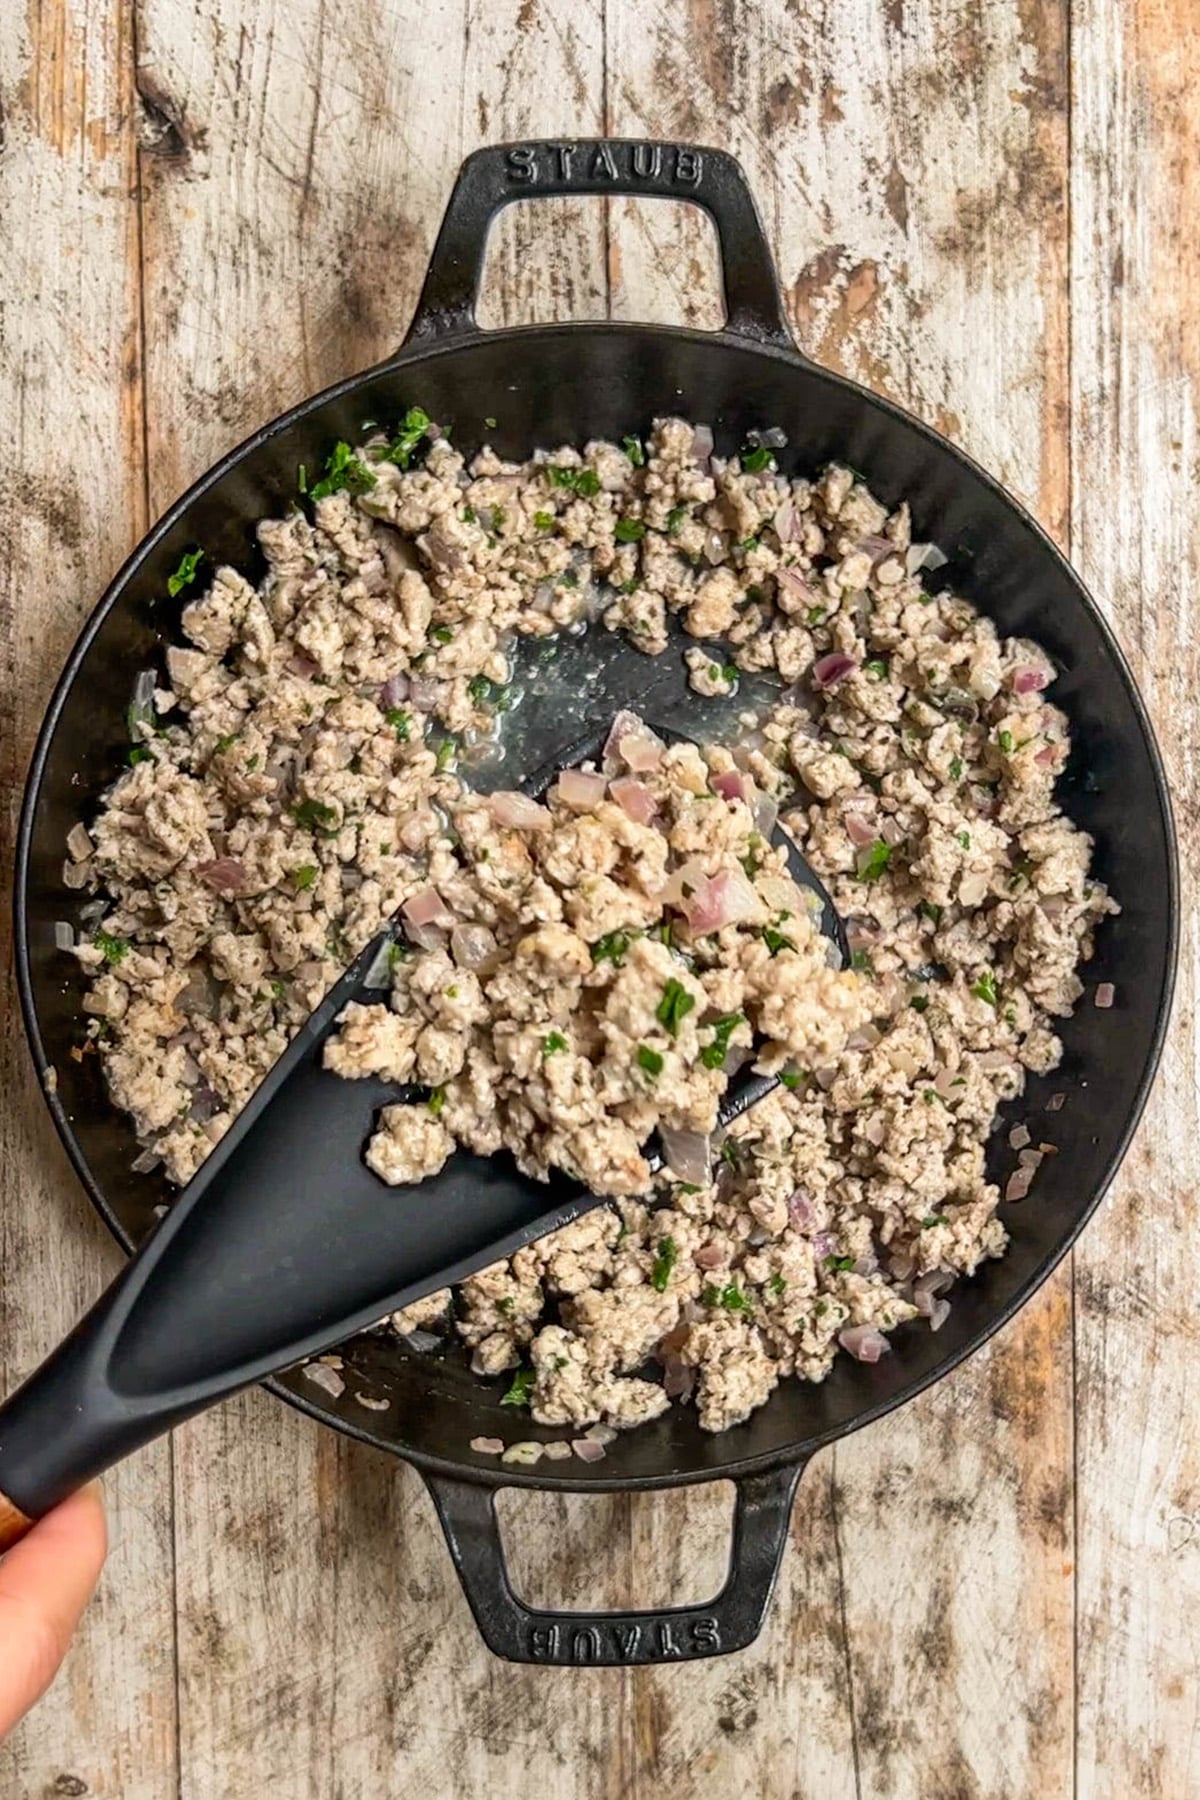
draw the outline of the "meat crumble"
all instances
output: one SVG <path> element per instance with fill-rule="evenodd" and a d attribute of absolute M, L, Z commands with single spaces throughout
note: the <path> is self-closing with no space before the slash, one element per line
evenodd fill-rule
<path fill-rule="evenodd" d="M 744 1420 L 785 1376 L 822 1380 L 839 1349 L 874 1362 L 903 1320 L 945 1321 L 948 1287 L 1006 1246 L 983 1150 L 998 1107 L 1062 1056 L 1054 1024 L 1077 1004 L 1096 926 L 1116 905 L 1090 874 L 1091 845 L 1054 796 L 1070 744 L 1048 656 L 926 579 L 941 558 L 851 470 L 833 465 L 813 480 L 779 473 L 769 435 L 722 460 L 704 429 L 668 418 L 649 437 L 507 462 L 486 448 L 469 462 L 413 408 L 396 438 L 338 447 L 306 506 L 258 528 L 268 572 L 256 587 L 225 566 L 183 608 L 183 643 L 134 688 L 130 765 L 69 843 L 66 885 L 91 891 L 77 954 L 91 978 L 85 1002 L 114 1103 L 130 1115 L 144 1155 L 185 1183 L 348 962 L 398 912 L 412 953 L 397 959 L 390 1005 L 350 1006 L 327 1055 L 337 1073 L 423 1083 L 431 1098 L 386 1108 L 366 1155 L 383 1182 L 409 1185 L 438 1169 L 459 1142 L 487 1152 L 507 1142 L 533 1174 L 560 1165 L 613 1200 L 492 1268 L 395 1316 L 395 1329 L 458 1335 L 482 1375 L 508 1371 L 540 1424 L 628 1428 L 690 1397 L 706 1430 Z M 680 673 L 728 722 L 704 747 L 657 744 L 637 721 L 615 737 L 606 767 L 566 772 L 545 801 L 471 791 L 470 764 L 502 732 L 516 644 L 602 623 L 651 656 L 675 656 L 673 633 L 693 639 Z M 836 973 L 769 837 L 776 815 L 826 882 L 848 927 L 854 969 Z M 750 1050 L 782 1085 L 717 1139 L 711 1129 L 727 1068 Z M 1047 1148 L 1026 1146 L 1005 1192 L 1022 1199 Z M 674 1153 L 652 1178 L 645 1145 L 657 1127 Z M 705 928 L 714 885 L 743 908 Z"/>

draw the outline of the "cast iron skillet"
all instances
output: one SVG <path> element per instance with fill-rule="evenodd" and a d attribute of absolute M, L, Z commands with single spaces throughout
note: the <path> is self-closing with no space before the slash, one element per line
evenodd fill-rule
<path fill-rule="evenodd" d="M 419 402 L 470 452 L 487 436 L 504 454 L 644 430 L 655 415 L 674 413 L 713 423 L 719 451 L 733 452 L 752 429 L 779 424 L 789 436 L 781 467 L 810 472 L 832 457 L 859 468 L 886 502 L 911 501 L 915 538 L 936 540 L 952 558 L 942 578 L 993 616 L 1004 633 L 1036 635 L 1062 671 L 1053 696 L 1070 714 L 1075 748 L 1061 786 L 1068 812 L 1096 838 L 1096 871 L 1122 901 L 1122 915 L 1103 927 L 1087 981 L 1116 983 L 1117 1009 L 1098 1011 L 1086 999 L 1064 1027 L 1065 1065 L 1049 1079 L 1034 1079 L 1015 1113 L 1037 1119 L 1051 1090 L 1070 1096 L 1040 1131 L 1058 1144 L 1027 1203 L 1001 1208 L 1013 1242 L 1006 1258 L 955 1289 L 950 1319 L 936 1337 L 921 1323 L 896 1332 L 893 1354 L 871 1367 L 841 1357 L 820 1387 L 788 1382 L 743 1426 L 709 1437 L 682 1408 L 610 1445 L 606 1461 L 503 1470 L 468 1450 L 472 1435 L 517 1436 L 518 1418 L 498 1404 L 504 1383 L 481 1383 L 459 1358 L 419 1356 L 381 1335 L 348 1346 L 345 1395 L 327 1401 L 295 1370 L 268 1385 L 317 1418 L 412 1461 L 429 1484 L 473 1612 L 489 1647 L 510 1659 L 561 1664 L 643 1662 L 706 1656 L 744 1647 L 759 1631 L 783 1549 L 796 1480 L 815 1450 L 918 1393 L 975 1349 L 1030 1297 L 1068 1248 L 1111 1181 L 1139 1118 L 1160 1054 L 1174 975 L 1178 911 L 1174 835 L 1164 774 L 1145 710 L 1122 655 L 1078 578 L 1034 522 L 972 461 L 917 420 L 801 356 L 786 327 L 770 251 L 739 165 L 723 151 L 611 140 L 495 146 L 467 158 L 456 183 L 406 344 L 393 359 L 293 409 L 227 456 L 174 506 L 123 567 L 82 634 L 52 700 L 29 775 L 19 836 L 16 905 L 18 976 L 28 1033 L 58 1130 L 91 1197 L 127 1250 L 145 1234 L 166 1191 L 157 1177 L 132 1174 L 133 1135 L 106 1100 L 91 1057 L 71 1058 L 80 1036 L 80 985 L 54 944 L 54 921 L 74 915 L 60 876 L 66 835 L 122 767 L 131 679 L 176 631 L 179 610 L 163 603 L 168 574 L 191 545 L 256 574 L 253 523 L 292 504 L 298 465 L 318 466 L 334 441 Z M 703 206 L 718 228 L 728 321 L 717 334 L 606 322 L 481 332 L 474 318 L 488 228 L 501 207 L 518 198 L 585 193 L 674 198 Z M 508 1583 L 493 1507 L 499 1485 L 596 1490 L 665 1486 L 728 1477 L 737 1489 L 729 1579 L 711 1604 L 642 1612 L 556 1613 L 526 1608 Z M 591 682 L 583 659 L 540 714 L 531 699 L 522 751 L 532 768 L 564 741 L 562 692 L 582 732 L 623 699 L 684 720 L 694 711 L 676 659 L 608 653 L 603 680 Z M 1007 1173 L 1004 1132 L 993 1135 L 992 1173 Z M 357 1394 L 388 1399 L 386 1413 L 363 1407 Z M 585 639 L 576 659 L 602 653 Z"/>

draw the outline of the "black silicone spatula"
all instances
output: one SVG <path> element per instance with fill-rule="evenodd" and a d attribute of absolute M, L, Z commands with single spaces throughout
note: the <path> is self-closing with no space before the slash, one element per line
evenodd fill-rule
<path fill-rule="evenodd" d="M 398 927 L 394 923 L 368 946 L 307 1021 L 239 1117 L 147 1241 L 75 1329 L 0 1409 L 0 1551 L 68 1493 L 150 1439 L 234 1391 L 343 1341 L 398 1308 L 478 1270 L 598 1204 L 596 1196 L 563 1177 L 543 1184 L 522 1175 L 508 1155 L 484 1159 L 459 1151 L 436 1176 L 415 1187 L 388 1189 L 365 1165 L 362 1152 L 380 1108 L 397 1100 L 396 1088 L 379 1080 L 345 1081 L 322 1069 L 323 1046 L 349 1001 L 373 996 L 367 980 Z M 828 895 L 785 833 L 776 831 L 795 880 L 817 896 L 820 928 L 847 960 L 845 936 Z M 776 1084 L 746 1068 L 731 1082 L 719 1120 L 726 1125 Z M 597 753 L 602 737 L 570 749 L 526 788 L 539 798 L 558 771 Z"/>

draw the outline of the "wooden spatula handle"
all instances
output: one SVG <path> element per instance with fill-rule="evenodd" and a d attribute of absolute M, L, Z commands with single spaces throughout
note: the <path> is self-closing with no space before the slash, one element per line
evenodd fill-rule
<path fill-rule="evenodd" d="M 27 1533 L 33 1523 L 6 1495 L 0 1492 L 0 1554 L 12 1547 Z"/>

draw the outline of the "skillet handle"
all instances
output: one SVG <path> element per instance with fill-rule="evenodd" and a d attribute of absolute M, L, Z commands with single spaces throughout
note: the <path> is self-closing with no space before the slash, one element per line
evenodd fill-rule
<path fill-rule="evenodd" d="M 424 1476 L 438 1512 L 452 1558 L 483 1639 L 494 1654 L 513 1662 L 563 1666 L 611 1666 L 666 1663 L 712 1657 L 746 1648 L 760 1633 L 786 1544 L 795 1490 L 806 1459 L 737 1480 L 729 1572 L 722 1589 L 708 1605 L 625 1611 L 555 1612 L 528 1607 L 513 1593 L 495 1514 L 495 1488 L 426 1472 Z"/>
<path fill-rule="evenodd" d="M 668 198 L 700 205 L 712 218 L 718 235 L 728 334 L 797 350 L 785 320 L 776 270 L 761 220 L 740 163 L 724 150 L 677 143 L 615 139 L 585 139 L 570 141 L 541 140 L 490 146 L 469 155 L 462 164 L 440 230 L 405 345 L 478 332 L 475 311 L 481 285 L 487 237 L 495 217 L 515 200 L 580 194 Z"/>

